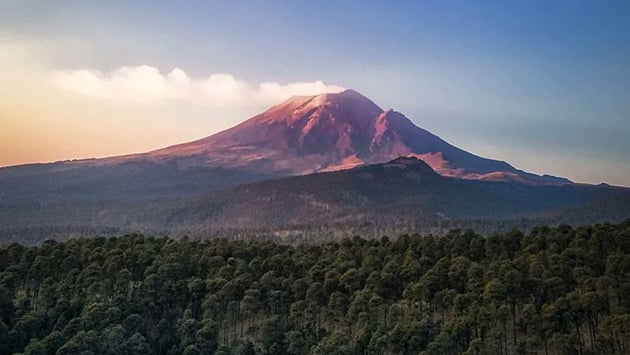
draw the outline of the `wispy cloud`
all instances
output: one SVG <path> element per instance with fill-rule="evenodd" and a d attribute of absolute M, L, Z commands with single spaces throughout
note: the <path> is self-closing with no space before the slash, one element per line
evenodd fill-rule
<path fill-rule="evenodd" d="M 337 85 L 328 85 L 321 81 L 281 83 L 275 82 L 264 82 L 256 85 L 226 73 L 215 73 L 203 78 L 191 78 L 184 70 L 176 68 L 165 74 L 155 67 L 147 65 L 138 66 L 124 66 L 107 73 L 97 70 L 86 69 L 55 71 L 51 72 L 51 80 L 56 87 L 80 95 L 118 101 L 146 103 L 176 100 L 188 101 L 196 104 L 218 106 L 227 106 L 246 103 L 251 105 L 272 104 L 295 95 L 313 95 L 326 92 L 339 92 L 344 88 Z"/>

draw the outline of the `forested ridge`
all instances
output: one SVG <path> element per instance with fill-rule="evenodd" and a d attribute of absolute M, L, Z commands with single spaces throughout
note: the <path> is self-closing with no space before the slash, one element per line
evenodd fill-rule
<path fill-rule="evenodd" d="M 0 354 L 479 354 L 629 354 L 630 346 L 630 220 L 617 225 L 538 227 L 526 235 L 517 231 L 485 237 L 469 231 L 454 230 L 442 237 L 413 235 L 367 240 L 357 237 L 336 242 L 292 246 L 265 241 L 229 241 L 225 239 L 198 241 L 128 235 L 116 238 L 79 239 L 62 242 L 48 241 L 34 248 L 13 244 L 0 250 Z"/>
<path fill-rule="evenodd" d="M 179 177 L 184 185 L 176 189 L 168 188 L 169 184 L 158 186 L 152 185 L 156 181 L 139 178 L 127 191 L 116 175 L 117 185 L 102 191 L 94 194 L 94 187 L 69 192 L 74 174 L 48 183 L 41 187 L 30 180 L 36 187 L 24 187 L 23 175 L 12 177 L 18 185 L 4 184 L 0 173 L 0 246 L 16 242 L 23 244 L 38 244 L 47 239 L 63 240 L 97 235 L 114 236 L 134 232 L 150 235 L 189 236 L 193 238 L 267 239 L 291 242 L 338 240 L 345 236 L 359 235 L 366 239 L 379 238 L 384 235 L 395 236 L 411 231 L 421 234 L 443 234 L 452 229 L 472 229 L 481 234 L 503 233 L 515 228 L 528 233 L 533 226 L 565 224 L 579 226 L 601 223 L 620 223 L 630 216 L 630 189 L 605 185 L 570 184 L 544 185 L 464 179 L 441 176 L 422 160 L 411 157 L 400 157 L 386 163 L 359 166 L 351 169 L 280 178 L 239 185 L 229 189 L 208 186 L 205 192 L 200 191 L 204 175 L 199 172 L 191 175 L 202 180 L 190 181 L 175 173 L 167 179 L 175 184 Z M 45 189 L 56 187 L 55 193 L 45 193 Z M 135 169 L 120 171 L 123 177 Z M 245 182 L 234 176 L 234 184 Z M 133 192 L 142 185 L 146 190 Z M 40 199 L 39 192 L 49 197 Z M 94 186 L 105 180 L 98 179 Z"/>

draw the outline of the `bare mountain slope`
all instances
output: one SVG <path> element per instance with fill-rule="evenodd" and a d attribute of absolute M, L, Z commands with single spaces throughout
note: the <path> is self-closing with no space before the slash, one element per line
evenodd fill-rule
<path fill-rule="evenodd" d="M 343 169 L 363 164 L 385 162 L 400 156 L 414 156 L 422 159 L 442 175 L 474 179 L 507 180 L 538 184 L 562 184 L 570 181 L 547 176 L 543 177 L 521 171 L 504 162 L 480 157 L 451 145 L 435 135 L 417 126 L 401 113 L 391 110 L 385 111 L 370 100 L 352 89 L 340 93 L 303 97 L 294 97 L 230 129 L 200 140 L 170 147 L 142 155 L 160 159 L 172 159 L 176 157 L 188 157 L 193 164 L 207 164 L 241 169 L 269 175 L 294 175 Z"/>

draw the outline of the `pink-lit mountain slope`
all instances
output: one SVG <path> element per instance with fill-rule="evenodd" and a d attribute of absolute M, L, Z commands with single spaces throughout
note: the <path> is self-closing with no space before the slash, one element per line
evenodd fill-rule
<path fill-rule="evenodd" d="M 157 160 L 185 159 L 187 165 L 205 165 L 232 168 L 263 175 L 298 175 L 316 172 L 339 170 L 365 164 L 386 162 L 400 156 L 412 156 L 422 159 L 441 175 L 470 179 L 519 182 L 530 184 L 567 184 L 569 180 L 548 176 L 540 176 L 519 170 L 505 162 L 483 158 L 467 152 L 448 143 L 437 136 L 417 126 L 402 114 L 393 110 L 384 111 L 373 102 L 356 91 L 347 90 L 339 93 L 310 96 L 296 96 L 227 130 L 193 142 L 173 146 L 133 157 L 137 158 L 150 157 Z"/>
<path fill-rule="evenodd" d="M 417 126 L 402 114 L 392 110 L 385 111 L 370 100 L 355 91 L 347 90 L 340 93 L 303 97 L 294 97 L 229 129 L 199 140 L 145 153 L 106 158 L 65 161 L 47 164 L 33 164 L 0 168 L 0 213 L 3 206 L 10 208 L 23 204 L 68 204 L 80 201 L 130 200 L 135 201 L 185 197 L 207 192 L 227 189 L 238 185 L 272 178 L 346 169 L 361 165 L 387 162 L 401 156 L 415 157 L 424 161 L 440 175 L 470 179 L 512 182 L 521 185 L 560 185 L 571 184 L 569 180 L 547 176 L 540 176 L 521 171 L 504 162 L 482 158 L 453 146 L 431 133 Z"/>

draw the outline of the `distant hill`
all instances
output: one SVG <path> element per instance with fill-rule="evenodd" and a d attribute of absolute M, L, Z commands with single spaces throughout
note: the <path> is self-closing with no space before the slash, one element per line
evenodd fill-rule
<path fill-rule="evenodd" d="M 624 219 L 630 216 L 630 189 L 611 187 L 570 184 L 564 185 L 532 185 L 509 182 L 478 181 L 441 176 L 421 160 L 411 157 L 401 157 L 386 163 L 363 166 L 347 170 L 286 178 L 245 185 L 227 191 L 217 192 L 187 203 L 185 207 L 174 211 L 165 222 L 172 229 L 180 229 L 201 233 L 237 229 L 254 231 L 260 229 L 279 236 L 284 233 L 293 234 L 315 229 L 332 231 L 336 229 L 349 231 L 368 225 L 381 232 L 389 230 L 399 232 L 416 229 L 427 231 L 440 231 L 440 226 L 449 227 L 466 226 L 466 220 L 490 231 L 496 231 L 517 226 L 547 223 L 563 223 L 582 224 Z"/>
<path fill-rule="evenodd" d="M 601 185 L 536 185 L 519 183 L 472 180 L 442 176 L 421 160 L 414 157 L 400 157 L 389 162 L 362 166 L 345 170 L 274 179 L 200 195 L 143 199 L 123 198 L 97 201 L 89 200 L 34 204 L 20 204 L 0 209 L 0 225 L 8 226 L 0 230 L 0 241 L 36 242 L 45 238 L 65 239 L 69 237 L 137 231 L 154 234 L 201 237 L 224 236 L 232 238 L 261 238 L 306 241 L 337 238 L 357 234 L 372 237 L 410 232 L 441 233 L 453 228 L 471 228 L 488 234 L 520 227 L 526 229 L 536 225 L 566 223 L 576 225 L 624 220 L 630 216 L 630 189 Z"/>

